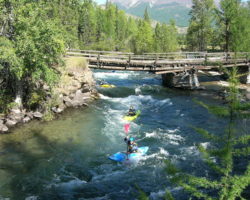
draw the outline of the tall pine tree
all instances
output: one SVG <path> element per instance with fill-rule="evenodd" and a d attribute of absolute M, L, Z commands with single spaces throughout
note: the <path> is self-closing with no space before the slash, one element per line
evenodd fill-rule
<path fill-rule="evenodd" d="M 193 4 L 192 8 L 190 12 L 191 17 L 190 22 L 188 29 L 187 38 L 188 47 L 192 50 L 204 51 L 207 50 L 208 46 L 210 43 L 212 36 L 213 29 L 212 27 L 213 19 L 214 1 L 212 0 L 193 0 Z M 196 39 L 199 38 L 199 40 Z"/>

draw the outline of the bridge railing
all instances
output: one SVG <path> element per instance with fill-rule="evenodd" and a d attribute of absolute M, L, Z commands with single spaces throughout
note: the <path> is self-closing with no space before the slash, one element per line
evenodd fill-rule
<path fill-rule="evenodd" d="M 181 52 L 159 53 L 145 53 L 141 55 L 134 55 L 133 53 L 125 52 L 104 51 L 86 50 L 72 49 L 67 50 L 67 55 L 72 56 L 80 56 L 88 58 L 92 60 L 117 60 L 130 62 L 133 61 L 152 61 L 156 62 L 160 61 L 162 62 L 165 60 L 192 60 L 212 62 L 223 61 L 223 62 L 235 60 L 239 60 L 240 61 L 245 60 L 249 60 L 250 58 L 250 53 L 248 52 L 237 52 L 239 53 L 230 52 L 224 53 L 226 52 L 217 52 L 213 53 L 203 52 Z"/>
<path fill-rule="evenodd" d="M 155 58 L 157 57 L 159 59 L 167 59 L 171 60 L 180 59 L 197 59 L 204 58 L 206 53 L 207 52 L 172 52 L 170 53 L 146 53 L 142 54 L 145 55 L 149 57 Z"/>

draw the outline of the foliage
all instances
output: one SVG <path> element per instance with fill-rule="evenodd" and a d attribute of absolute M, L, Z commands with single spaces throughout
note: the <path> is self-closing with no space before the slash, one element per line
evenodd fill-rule
<path fill-rule="evenodd" d="M 170 161 L 166 161 L 166 171 L 171 177 L 172 182 L 182 187 L 193 197 L 200 199 L 211 199 L 233 200 L 238 198 L 243 200 L 243 192 L 250 184 L 250 163 L 248 159 L 250 155 L 250 151 L 249 146 L 250 142 L 250 138 L 248 134 L 237 134 L 239 128 L 237 125 L 238 120 L 241 119 L 243 114 L 248 113 L 250 108 L 249 103 L 244 103 L 240 102 L 240 97 L 238 87 L 239 82 L 236 68 L 233 68 L 231 71 L 227 70 L 226 73 L 228 73 L 230 86 L 228 91 L 229 95 L 227 99 L 228 105 L 224 107 L 207 105 L 205 103 L 197 102 L 204 107 L 210 112 L 218 117 L 222 117 L 228 120 L 228 125 L 224 132 L 224 135 L 219 136 L 201 128 L 193 128 L 206 139 L 212 143 L 211 147 L 206 149 L 201 145 L 197 145 L 197 148 L 200 152 L 204 161 L 214 172 L 217 176 L 203 177 L 199 177 L 184 172 L 180 169 L 176 168 Z M 245 167 L 237 169 L 240 163 Z"/>
<path fill-rule="evenodd" d="M 141 20 L 139 23 L 138 29 L 137 33 L 135 37 L 135 43 L 136 49 L 135 53 L 138 54 L 146 53 L 151 51 L 152 50 L 153 40 L 153 33 L 151 27 L 151 25 L 146 21 Z"/>
<path fill-rule="evenodd" d="M 214 6 L 214 0 L 193 0 L 193 6 L 190 13 L 191 17 L 188 29 L 187 36 L 187 41 L 188 49 L 193 51 L 195 50 L 204 51 L 212 49 L 215 50 L 222 50 L 227 52 L 231 51 L 236 52 L 243 51 L 241 52 L 246 52 L 250 50 L 250 8 L 250 2 L 247 7 L 246 4 L 242 4 L 242 1 L 238 0 L 221 0 L 218 8 Z"/>
<path fill-rule="evenodd" d="M 2 82 L 0 86 L 2 91 L 2 96 L 9 96 L 9 101 L 11 102 L 15 99 L 20 99 L 17 102 L 19 106 L 29 101 L 28 97 L 32 97 L 32 92 L 38 89 L 42 82 L 51 85 L 55 84 L 58 79 L 58 71 L 56 68 L 61 62 L 61 56 L 64 52 L 64 41 L 62 38 L 62 32 L 54 22 L 48 18 L 43 2 L 39 3 L 38 2 L 20 1 L 1 1 L 0 5 L 6 12 L 4 17 L 8 23 L 8 27 L 1 27 L 5 30 L 3 35 L 0 39 L 1 52 L 0 57 L 0 62 L 1 78 Z M 33 99 L 30 101 L 34 101 L 34 97 Z M 6 109 L 3 106 L 2 109 Z"/>
<path fill-rule="evenodd" d="M 220 7 L 221 8 L 217 9 L 216 16 L 216 25 L 217 33 L 219 37 L 217 42 L 220 42 L 220 46 L 226 51 L 249 51 L 249 42 L 250 30 L 249 26 L 250 20 L 250 9 L 249 5 L 248 7 L 242 4 L 240 0 L 222 0 L 220 3 Z"/>
<path fill-rule="evenodd" d="M 138 54 L 155 51 L 153 45 L 158 37 L 154 37 L 154 28 L 152 28 L 149 14 L 146 7 L 144 14 L 144 18 L 139 20 L 135 19 L 131 17 L 127 17 L 124 12 L 118 9 L 117 7 L 110 3 L 107 3 L 105 9 L 100 9 L 100 7 L 94 4 L 90 1 L 85 0 L 81 7 L 81 9 L 79 12 L 79 43 L 82 48 L 87 49 L 106 50 L 127 51 L 131 51 Z M 174 51 L 178 48 L 177 35 L 177 31 L 174 23 L 171 23 L 171 26 L 167 27 L 163 32 L 165 38 L 169 38 L 162 41 L 165 46 L 170 46 L 170 48 L 160 49 L 157 51 L 162 52 Z M 174 49 L 172 46 L 174 43 Z"/>
<path fill-rule="evenodd" d="M 193 50 L 205 51 L 210 43 L 213 31 L 212 27 L 213 17 L 213 11 L 215 7 L 214 5 L 214 1 L 212 0 L 193 0 L 193 5 L 189 15 L 191 15 L 190 24 L 188 28 L 187 38 L 189 48 Z M 196 39 L 199 38 L 199 40 Z"/>
<path fill-rule="evenodd" d="M 28 107 L 34 110 L 35 109 L 39 107 L 43 102 L 45 99 L 45 95 L 46 95 L 44 91 L 42 90 L 38 90 L 33 92 L 30 94 L 30 97 L 27 103 Z"/>
<path fill-rule="evenodd" d="M 158 24 L 156 25 L 154 37 L 154 48 L 156 52 L 173 52 L 178 50 L 179 49 L 177 31 L 174 20 L 173 22 L 172 20 L 170 25 L 162 24 L 163 25 Z"/>
<path fill-rule="evenodd" d="M 55 117 L 55 116 L 52 110 L 51 111 L 51 106 L 47 105 L 49 106 L 46 106 L 45 111 L 43 115 L 43 116 L 42 120 L 45 121 L 50 121 L 54 119 Z"/>
<path fill-rule="evenodd" d="M 5 40 L 10 40 L 8 46 L 16 46 L 13 48 L 5 48 L 10 50 L 12 59 L 7 58 L 9 68 L 14 71 L 13 79 L 19 87 L 13 85 L 13 90 L 16 90 L 13 96 L 17 96 L 17 93 L 22 93 L 22 84 L 27 85 L 27 80 L 32 81 L 41 80 L 52 86 L 57 80 L 57 74 L 55 68 L 60 62 L 60 56 L 64 50 L 64 45 L 68 48 L 77 48 L 103 50 L 130 51 L 137 53 L 151 52 L 155 50 L 153 45 L 157 39 L 163 46 L 156 51 L 161 52 L 175 51 L 178 49 L 177 32 L 174 22 L 169 26 L 163 24 L 161 38 L 154 36 L 154 29 L 151 25 L 149 14 L 146 8 L 145 12 L 144 19 L 140 20 L 129 17 L 125 15 L 124 11 L 119 10 L 116 6 L 108 2 L 105 9 L 100 8 L 91 0 L 47 1 L 10 1 L 0 0 L 0 7 L 3 11 L 0 16 L 2 20 L 0 27 L 1 33 Z M 22 78 L 22 83 L 17 82 Z M 6 57 L 11 55 L 5 55 Z"/>

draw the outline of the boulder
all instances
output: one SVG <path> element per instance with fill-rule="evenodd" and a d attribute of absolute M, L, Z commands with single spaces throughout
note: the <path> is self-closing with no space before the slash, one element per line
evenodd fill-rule
<path fill-rule="evenodd" d="M 6 125 L 2 124 L 0 124 L 0 132 L 7 132 L 8 131 L 8 127 Z"/>
<path fill-rule="evenodd" d="M 78 86 L 74 86 L 72 85 L 70 86 L 69 86 L 65 89 L 68 91 L 64 93 L 69 93 L 67 94 L 72 93 L 73 93 L 78 89 L 80 88 Z"/>
<path fill-rule="evenodd" d="M 12 108 L 11 113 L 16 114 L 21 114 L 22 112 L 20 109 L 16 108 L 17 109 L 13 109 Z"/>
<path fill-rule="evenodd" d="M 27 117 L 23 118 L 22 122 L 25 123 L 29 122 L 31 119 L 30 117 L 26 116 Z"/>
<path fill-rule="evenodd" d="M 17 121 L 11 119 L 7 119 L 5 124 L 9 127 L 12 127 L 17 124 Z"/>
<path fill-rule="evenodd" d="M 59 107 L 54 107 L 53 106 L 52 111 L 56 113 L 60 113 L 63 112 L 64 109 Z"/>
<path fill-rule="evenodd" d="M 44 83 L 43 88 L 45 91 L 50 91 L 50 87 L 46 84 L 45 85 Z"/>
<path fill-rule="evenodd" d="M 27 112 L 26 115 L 28 117 L 31 119 L 33 119 L 34 115 L 34 113 L 32 112 Z"/>
<path fill-rule="evenodd" d="M 60 113 L 64 111 L 64 109 L 59 107 L 58 109 L 57 107 L 57 113 Z"/>
<path fill-rule="evenodd" d="M 67 96 L 66 95 L 63 99 L 64 102 L 67 107 L 72 107 L 73 105 L 72 100 Z"/>
<path fill-rule="evenodd" d="M 68 76 L 73 77 L 74 75 L 74 73 L 72 72 L 68 72 Z"/>
<path fill-rule="evenodd" d="M 90 90 L 90 87 L 86 87 L 82 88 L 82 93 L 85 93 L 90 92 L 91 88 Z"/>
<path fill-rule="evenodd" d="M 12 113 L 8 115 L 8 118 L 14 121 L 18 122 L 22 121 L 22 120 L 24 116 L 22 113 L 18 114 L 16 114 Z"/>
<path fill-rule="evenodd" d="M 80 106 L 84 104 L 85 104 L 86 100 L 90 98 L 91 94 L 92 93 L 87 92 L 89 93 L 82 93 L 81 90 L 77 90 L 75 94 L 75 96 L 72 101 L 74 107 L 75 106 Z"/>
<path fill-rule="evenodd" d="M 24 111 L 20 111 L 22 110 L 15 108 L 17 109 L 12 109 L 10 113 L 7 118 L 12 119 L 10 120 L 18 122 L 22 121 L 23 117 L 24 119 Z"/>
<path fill-rule="evenodd" d="M 77 89 L 81 88 L 81 83 L 79 81 L 75 80 L 76 81 L 72 81 L 72 86 Z"/>
<path fill-rule="evenodd" d="M 43 116 L 43 114 L 37 111 L 35 112 L 33 113 L 35 114 L 33 114 L 35 118 L 41 119 Z"/>
<path fill-rule="evenodd" d="M 70 99 L 74 99 L 74 98 L 76 94 L 75 93 L 71 93 L 69 96 Z"/>

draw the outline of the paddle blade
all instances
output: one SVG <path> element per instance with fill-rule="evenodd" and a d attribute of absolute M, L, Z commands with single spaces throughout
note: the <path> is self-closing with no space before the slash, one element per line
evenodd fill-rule
<path fill-rule="evenodd" d="M 125 124 L 124 127 L 125 133 L 128 133 L 129 132 L 130 124 Z"/>

